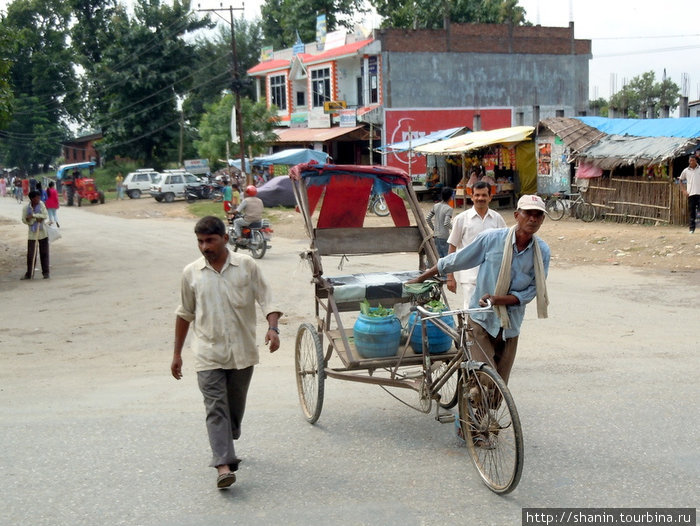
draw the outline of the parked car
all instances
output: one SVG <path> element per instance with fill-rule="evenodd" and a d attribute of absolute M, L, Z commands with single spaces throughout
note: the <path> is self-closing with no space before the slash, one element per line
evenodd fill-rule
<path fill-rule="evenodd" d="M 205 184 L 201 179 L 188 172 L 175 170 L 170 170 L 158 174 L 151 186 L 150 193 L 156 201 L 172 202 L 176 198 L 185 198 L 186 194 L 186 186 L 197 186 Z"/>
<path fill-rule="evenodd" d="M 150 168 L 144 168 L 127 174 L 122 184 L 123 184 L 124 193 L 132 199 L 139 199 L 143 193 L 149 193 L 152 185 L 158 173 L 158 172 Z"/>

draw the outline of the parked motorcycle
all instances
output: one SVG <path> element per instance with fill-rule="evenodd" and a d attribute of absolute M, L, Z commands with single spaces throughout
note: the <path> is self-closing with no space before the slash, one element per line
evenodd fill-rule
<path fill-rule="evenodd" d="M 370 200 L 368 208 L 372 212 L 381 217 L 388 216 L 390 212 L 387 204 L 382 194 L 373 193 Z"/>
<path fill-rule="evenodd" d="M 240 249 L 245 249 L 250 250 L 251 256 L 255 259 L 261 259 L 271 247 L 270 243 L 272 230 L 268 219 L 263 219 L 259 222 L 255 222 L 248 226 L 242 227 L 242 241 L 236 241 L 233 224 L 233 217 L 229 221 L 229 244 L 231 244 L 236 252 Z"/>
<path fill-rule="evenodd" d="M 186 187 L 185 194 L 187 202 L 191 203 L 203 199 L 210 199 L 214 201 L 220 201 L 224 198 L 221 190 L 218 186 L 212 185 L 200 185 L 196 186 L 188 185 Z"/>

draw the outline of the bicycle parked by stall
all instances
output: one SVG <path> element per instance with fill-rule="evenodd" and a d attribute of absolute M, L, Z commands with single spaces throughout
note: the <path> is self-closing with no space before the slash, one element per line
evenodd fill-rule
<path fill-rule="evenodd" d="M 595 206 L 585 200 L 583 193 L 572 193 L 558 192 L 548 197 L 545 201 L 545 205 L 549 218 L 555 221 L 562 219 L 568 208 L 570 215 L 585 222 L 591 222 L 595 220 L 597 214 Z"/>

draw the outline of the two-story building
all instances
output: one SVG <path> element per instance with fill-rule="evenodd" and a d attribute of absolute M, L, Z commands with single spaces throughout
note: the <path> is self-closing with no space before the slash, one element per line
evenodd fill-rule
<path fill-rule="evenodd" d="M 374 137 L 379 129 L 381 144 L 389 144 L 448 128 L 465 126 L 475 130 L 487 130 L 511 126 L 532 125 L 547 117 L 585 115 L 588 107 L 588 67 L 591 56 L 591 41 L 574 38 L 574 26 L 571 22 L 568 27 L 514 26 L 507 24 L 451 24 L 444 30 L 383 29 L 374 31 L 371 36 L 337 35 L 320 51 L 315 43 L 271 53 L 269 58 L 247 71 L 257 82 L 258 97 L 278 106 L 282 127 L 278 144 L 322 148 L 338 162 L 369 162 L 368 147 L 371 134 L 374 148 L 380 144 Z M 409 161 L 414 174 L 425 169 L 425 160 L 400 153 L 384 155 L 383 163 L 407 169 Z M 322 110 L 326 101 L 347 108 L 329 115 Z"/>

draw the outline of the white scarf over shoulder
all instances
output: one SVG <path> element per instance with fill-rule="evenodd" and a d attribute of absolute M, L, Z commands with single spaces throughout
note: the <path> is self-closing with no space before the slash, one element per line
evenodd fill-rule
<path fill-rule="evenodd" d="M 548 318 L 547 307 L 549 303 L 546 284 L 543 260 L 537 236 L 533 236 L 534 263 L 536 290 L 536 295 L 538 318 Z M 517 224 L 509 229 L 505 242 L 502 260 L 494 294 L 496 296 L 507 295 L 511 284 L 511 270 L 513 254 L 513 238 Z M 501 326 L 506 329 L 510 328 L 510 322 L 506 305 L 495 305 L 494 309 L 498 316 L 501 322 Z"/>

